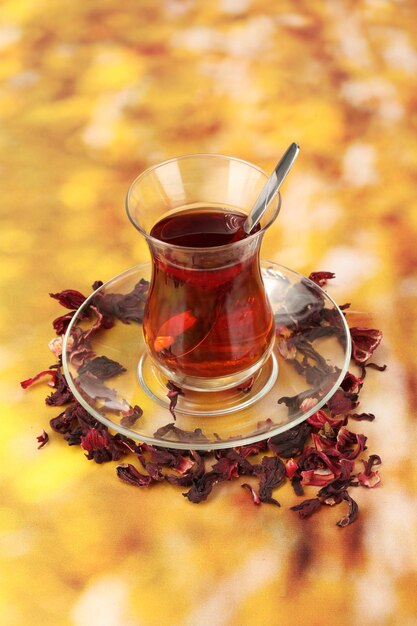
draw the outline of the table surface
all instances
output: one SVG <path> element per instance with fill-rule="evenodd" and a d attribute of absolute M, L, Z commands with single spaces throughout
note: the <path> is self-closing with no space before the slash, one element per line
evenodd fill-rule
<path fill-rule="evenodd" d="M 1 393 L 0 610 L 3 625 L 82 626 L 271 626 L 280 624 L 389 626 L 417 624 L 416 378 L 417 298 L 416 122 L 417 6 L 408 1 L 269 2 L 262 0 L 168 0 L 61 2 L 4 0 L 0 35 L 1 195 Z M 231 153 L 271 171 L 281 152 L 296 139 L 302 152 L 284 188 L 281 216 L 265 237 L 262 256 L 307 274 L 316 269 L 336 272 L 332 291 L 339 302 L 351 302 L 354 315 L 385 334 L 374 360 L 388 365 L 386 372 L 369 371 L 359 408 L 376 414 L 375 422 L 360 424 L 368 438 L 369 452 L 382 456 L 381 487 L 354 491 L 360 506 L 359 520 L 343 530 L 335 525 L 341 511 L 328 507 L 303 522 L 288 508 L 297 500 L 288 484 L 275 492 L 282 508 L 264 504 L 256 508 L 237 481 L 221 485 L 207 502 L 195 506 L 182 497 L 181 488 L 163 484 L 141 491 L 118 481 L 114 462 L 100 465 L 87 461 L 79 447 L 68 447 L 48 426 L 59 410 L 43 403 L 49 388 L 42 382 L 24 392 L 18 384 L 54 362 L 47 344 L 54 335 L 51 320 L 62 312 L 48 294 L 68 287 L 88 293 L 94 280 L 106 280 L 149 257 L 145 245 L 124 216 L 124 195 L 131 180 L 148 165 L 187 152 Z M 36 439 L 44 427 L 50 433 L 50 442 L 38 451 Z"/>

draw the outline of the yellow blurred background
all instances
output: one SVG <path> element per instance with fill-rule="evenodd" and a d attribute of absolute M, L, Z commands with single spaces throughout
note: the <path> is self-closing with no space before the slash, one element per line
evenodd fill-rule
<path fill-rule="evenodd" d="M 417 230 L 416 184 L 417 180 L 417 5 L 411 0 L 285 0 L 273 3 L 268 0 L 71 0 L 2 0 L 0 30 L 0 72 L 1 280 L 0 344 L 1 390 L 0 613 L 2 626 L 205 626 L 346 625 L 392 626 L 417 624 L 416 378 Z M 238 484 L 223 485 L 206 504 L 193 506 L 181 496 L 181 489 L 164 485 L 140 492 L 117 481 L 114 464 L 96 466 L 56 436 L 40 451 L 35 438 L 59 411 L 43 404 L 48 388 L 42 383 L 24 393 L 18 383 L 55 362 L 47 346 L 53 335 L 51 320 L 62 312 L 48 294 L 68 287 L 88 293 L 94 280 L 107 280 L 149 256 L 145 246 L 124 215 L 124 197 L 131 180 L 146 167 L 170 157 L 193 152 L 217 152 L 244 158 L 270 171 L 290 141 L 297 141 L 303 150 L 284 188 L 281 215 L 264 240 L 263 256 L 306 274 L 316 269 L 336 272 L 332 294 L 339 302 L 352 301 L 353 316 L 383 330 L 385 338 L 376 360 L 389 366 L 385 374 L 369 371 L 361 407 L 378 415 L 374 423 L 364 426 L 371 452 L 383 456 L 383 487 L 358 495 L 362 515 L 354 525 L 342 530 L 334 525 L 341 511 L 327 510 L 303 523 L 287 508 L 295 502 L 289 486 L 276 493 L 283 507 L 254 506 Z"/>

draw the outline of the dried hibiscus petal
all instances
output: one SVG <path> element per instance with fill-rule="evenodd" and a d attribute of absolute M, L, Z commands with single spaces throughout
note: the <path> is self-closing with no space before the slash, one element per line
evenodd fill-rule
<path fill-rule="evenodd" d="M 165 478 L 169 483 L 184 487 L 189 487 L 197 480 L 203 476 L 205 472 L 205 462 L 203 457 L 195 451 L 191 451 L 191 455 L 194 460 L 193 464 L 187 469 L 178 476 L 171 474 L 166 474 Z"/>
<path fill-rule="evenodd" d="M 375 369 L 378 371 L 382 372 L 386 370 L 387 369 L 387 365 L 383 365 L 381 366 L 375 363 L 371 362 L 370 363 L 366 363 L 365 366 L 367 368 Z"/>
<path fill-rule="evenodd" d="M 254 504 L 256 505 L 260 505 L 261 503 L 261 501 L 258 495 L 251 485 L 248 484 L 248 483 L 244 483 L 240 486 L 245 489 L 251 494 L 253 501 Z"/>
<path fill-rule="evenodd" d="M 284 396 L 278 399 L 278 404 L 284 404 L 287 406 L 289 417 L 300 411 L 306 412 L 316 404 L 317 400 L 315 392 L 309 389 L 293 396 Z"/>
<path fill-rule="evenodd" d="M 27 389 L 30 386 L 42 378 L 46 376 L 50 376 L 51 380 L 47 383 L 51 386 L 54 386 L 56 382 L 57 378 L 57 371 L 49 369 L 50 370 L 45 370 L 33 377 L 25 380 L 20 382 L 20 384 L 23 389 Z"/>
<path fill-rule="evenodd" d="M 364 364 L 372 355 L 381 342 L 383 336 L 381 331 L 376 329 L 354 327 L 349 329 L 352 341 L 352 357 L 355 362 L 359 364 Z"/>
<path fill-rule="evenodd" d="M 72 393 L 68 386 L 67 382 L 64 376 L 60 370 L 56 370 L 56 375 L 54 385 L 55 391 L 51 395 L 47 397 L 45 401 L 47 405 L 54 406 L 61 406 L 68 403 L 73 401 L 74 398 Z"/>
<path fill-rule="evenodd" d="M 259 487 L 259 498 L 261 502 L 274 504 L 275 505 L 280 506 L 279 502 L 272 497 L 273 490 L 284 482 L 286 477 L 285 466 L 281 459 L 277 457 L 264 456 L 260 465 L 254 467 L 254 473 L 260 478 Z"/>
<path fill-rule="evenodd" d="M 316 511 L 321 507 L 322 503 L 320 499 L 314 498 L 305 500 L 299 504 L 292 507 L 291 506 L 291 510 L 298 512 L 299 517 L 302 519 L 309 517 Z"/>
<path fill-rule="evenodd" d="M 306 441 L 312 430 L 306 422 L 302 422 L 302 423 L 283 433 L 270 438 L 268 441 L 268 446 L 271 451 L 280 456 L 286 458 L 290 458 L 296 456 L 302 452 Z"/>
<path fill-rule="evenodd" d="M 57 335 L 61 335 L 65 334 L 71 321 L 75 315 L 75 311 L 66 314 L 58 317 L 53 321 L 53 327 Z"/>
<path fill-rule="evenodd" d="M 329 433 L 328 429 L 329 427 L 332 431 L 339 428 L 347 423 L 347 417 L 343 417 L 338 419 L 333 418 L 327 415 L 325 411 L 319 410 L 307 419 L 307 421 L 312 427 L 320 429 L 326 433 Z"/>
<path fill-rule="evenodd" d="M 183 494 L 184 497 L 188 498 L 189 501 L 195 503 L 200 503 L 203 501 L 205 501 L 211 492 L 215 484 L 221 480 L 221 476 L 215 472 L 211 471 L 212 472 L 207 472 L 197 479 L 193 480 L 193 483 L 189 491 Z"/>
<path fill-rule="evenodd" d="M 296 472 L 298 471 L 299 467 L 298 463 L 292 458 L 290 458 L 285 465 L 286 472 L 286 476 L 290 479 L 292 479 Z"/>
<path fill-rule="evenodd" d="M 325 271 L 318 271 L 310 273 L 310 274 L 308 278 L 313 282 L 322 287 L 326 285 L 328 281 L 329 280 L 335 278 L 335 274 L 333 272 Z"/>
<path fill-rule="evenodd" d="M 38 437 L 37 435 L 37 440 L 39 444 L 38 447 L 38 449 L 40 449 L 46 445 L 49 440 L 49 436 L 47 432 L 44 429 L 41 434 Z"/>
<path fill-rule="evenodd" d="M 366 448 L 366 443 L 367 439 L 366 435 L 353 433 L 343 426 L 339 431 L 337 438 L 336 448 L 343 456 L 343 458 L 350 460 L 356 459 L 362 451 L 363 452 Z"/>
<path fill-rule="evenodd" d="M 106 380 L 127 371 L 126 368 L 119 363 L 105 356 L 98 356 L 83 364 L 78 370 L 78 374 L 83 374 L 87 372 L 102 380 Z"/>
<path fill-rule="evenodd" d="M 363 378 L 359 378 L 350 372 L 347 372 L 340 386 L 344 392 L 351 393 L 359 393 L 359 392 L 363 385 Z"/>
<path fill-rule="evenodd" d="M 265 440 L 254 443 L 245 445 L 237 449 L 241 455 L 245 459 L 249 456 L 259 454 L 267 449 L 267 444 L 266 440 Z"/>
<path fill-rule="evenodd" d="M 90 460 L 94 459 L 98 463 L 110 461 L 112 457 L 108 447 L 108 440 L 105 434 L 92 427 L 85 435 L 81 437 L 81 446 L 87 453 L 86 457 Z"/>
<path fill-rule="evenodd" d="M 301 484 L 305 486 L 309 485 L 322 487 L 328 484 L 334 480 L 335 476 L 333 472 L 330 468 L 319 468 L 315 469 L 307 470 L 301 472 Z"/>
<path fill-rule="evenodd" d="M 127 483 L 138 487 L 147 487 L 151 484 L 152 480 L 151 476 L 140 473 L 132 464 L 128 463 L 129 464 L 121 464 L 116 467 L 117 476 L 122 480 Z"/>
<path fill-rule="evenodd" d="M 380 457 L 377 455 L 371 455 L 367 461 L 362 460 L 364 467 L 364 471 L 357 474 L 357 478 L 359 482 L 359 484 L 368 488 L 373 488 L 380 484 L 381 480 L 380 476 L 378 471 L 374 471 L 373 468 L 376 465 L 380 466 L 382 462 Z"/>
<path fill-rule="evenodd" d="M 236 459 L 231 459 L 227 457 L 222 457 L 213 465 L 212 470 L 222 476 L 222 480 L 230 480 L 239 476 L 239 472 L 238 463 Z"/>
<path fill-rule="evenodd" d="M 363 413 L 357 414 L 359 413 L 352 413 L 354 414 L 349 414 L 349 418 L 353 419 L 357 421 L 374 421 L 375 417 L 375 415 L 371 413 Z"/>
<path fill-rule="evenodd" d="M 89 460 L 93 460 L 99 464 L 113 460 L 119 460 L 126 452 L 126 450 L 121 439 L 116 436 L 113 437 L 105 428 L 98 429 L 94 427 L 87 429 L 86 434 L 82 435 L 80 443 L 81 447 L 87 452 L 86 456 Z"/>
<path fill-rule="evenodd" d="M 357 518 L 359 509 L 357 504 L 346 491 L 343 495 L 343 499 L 348 502 L 349 508 L 347 515 L 338 521 L 337 525 L 341 527 L 345 527 L 349 525 L 354 522 Z"/>
<path fill-rule="evenodd" d="M 181 394 L 183 396 L 185 395 L 181 388 L 176 385 L 172 381 L 168 381 L 166 385 L 168 391 L 167 396 L 170 401 L 169 409 L 175 421 L 176 419 L 175 408 L 178 402 L 178 398 Z"/>
<path fill-rule="evenodd" d="M 100 312 L 108 322 L 114 319 L 118 319 L 124 323 L 128 324 L 132 322 L 142 323 L 144 311 L 149 285 L 148 281 L 141 279 L 135 286 L 132 291 L 127 294 L 118 294 L 106 293 L 99 291 L 94 297 L 94 303 Z"/>
<path fill-rule="evenodd" d="M 349 413 L 357 407 L 359 403 L 358 400 L 358 394 L 346 392 L 340 388 L 335 393 L 327 402 L 327 407 L 330 412 L 332 416 L 337 416 L 343 414 Z"/>
<path fill-rule="evenodd" d="M 86 299 L 86 297 L 78 291 L 69 289 L 68 290 L 64 290 L 58 293 L 49 293 L 50 297 L 56 299 L 64 307 L 69 309 L 76 310 L 83 304 Z"/>
<path fill-rule="evenodd" d="M 123 415 L 120 420 L 120 424 L 125 427 L 128 428 L 132 427 L 136 422 L 143 414 L 143 410 L 137 404 L 133 407 L 129 407 L 131 408 L 124 412 L 123 411 Z"/>
<path fill-rule="evenodd" d="M 157 437 L 166 438 L 167 435 L 172 434 L 176 441 L 192 441 L 204 443 L 208 441 L 208 439 L 200 428 L 197 428 L 193 431 L 189 431 L 178 428 L 174 423 L 171 423 L 159 428 L 155 431 L 154 436 Z"/>

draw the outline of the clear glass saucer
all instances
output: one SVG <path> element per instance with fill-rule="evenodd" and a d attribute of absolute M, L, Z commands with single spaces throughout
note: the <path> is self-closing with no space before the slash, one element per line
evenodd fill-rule
<path fill-rule="evenodd" d="M 91 294 L 75 314 L 64 338 L 63 353 L 63 368 L 68 384 L 76 399 L 91 415 L 111 429 L 136 440 L 164 447 L 205 450 L 233 447 L 256 442 L 283 432 L 302 422 L 324 405 L 338 388 L 348 368 L 351 352 L 350 334 L 344 315 L 330 296 L 312 281 L 289 269 L 272 262 L 262 261 L 261 267 L 264 284 L 274 312 L 276 324 L 276 341 L 270 358 L 247 384 L 235 389 L 201 392 L 187 391 L 176 396 L 177 403 L 172 414 L 166 379 L 152 362 L 146 350 L 141 324 L 151 270 L 151 264 L 138 265 L 116 276 Z"/>

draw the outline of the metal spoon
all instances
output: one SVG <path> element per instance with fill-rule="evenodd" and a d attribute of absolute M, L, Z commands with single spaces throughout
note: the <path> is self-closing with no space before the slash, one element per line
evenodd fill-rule
<path fill-rule="evenodd" d="M 298 144 L 292 143 L 280 160 L 260 193 L 254 205 L 244 223 L 243 228 L 246 234 L 250 234 L 259 222 L 271 201 L 278 191 L 297 157 L 300 149 Z"/>

